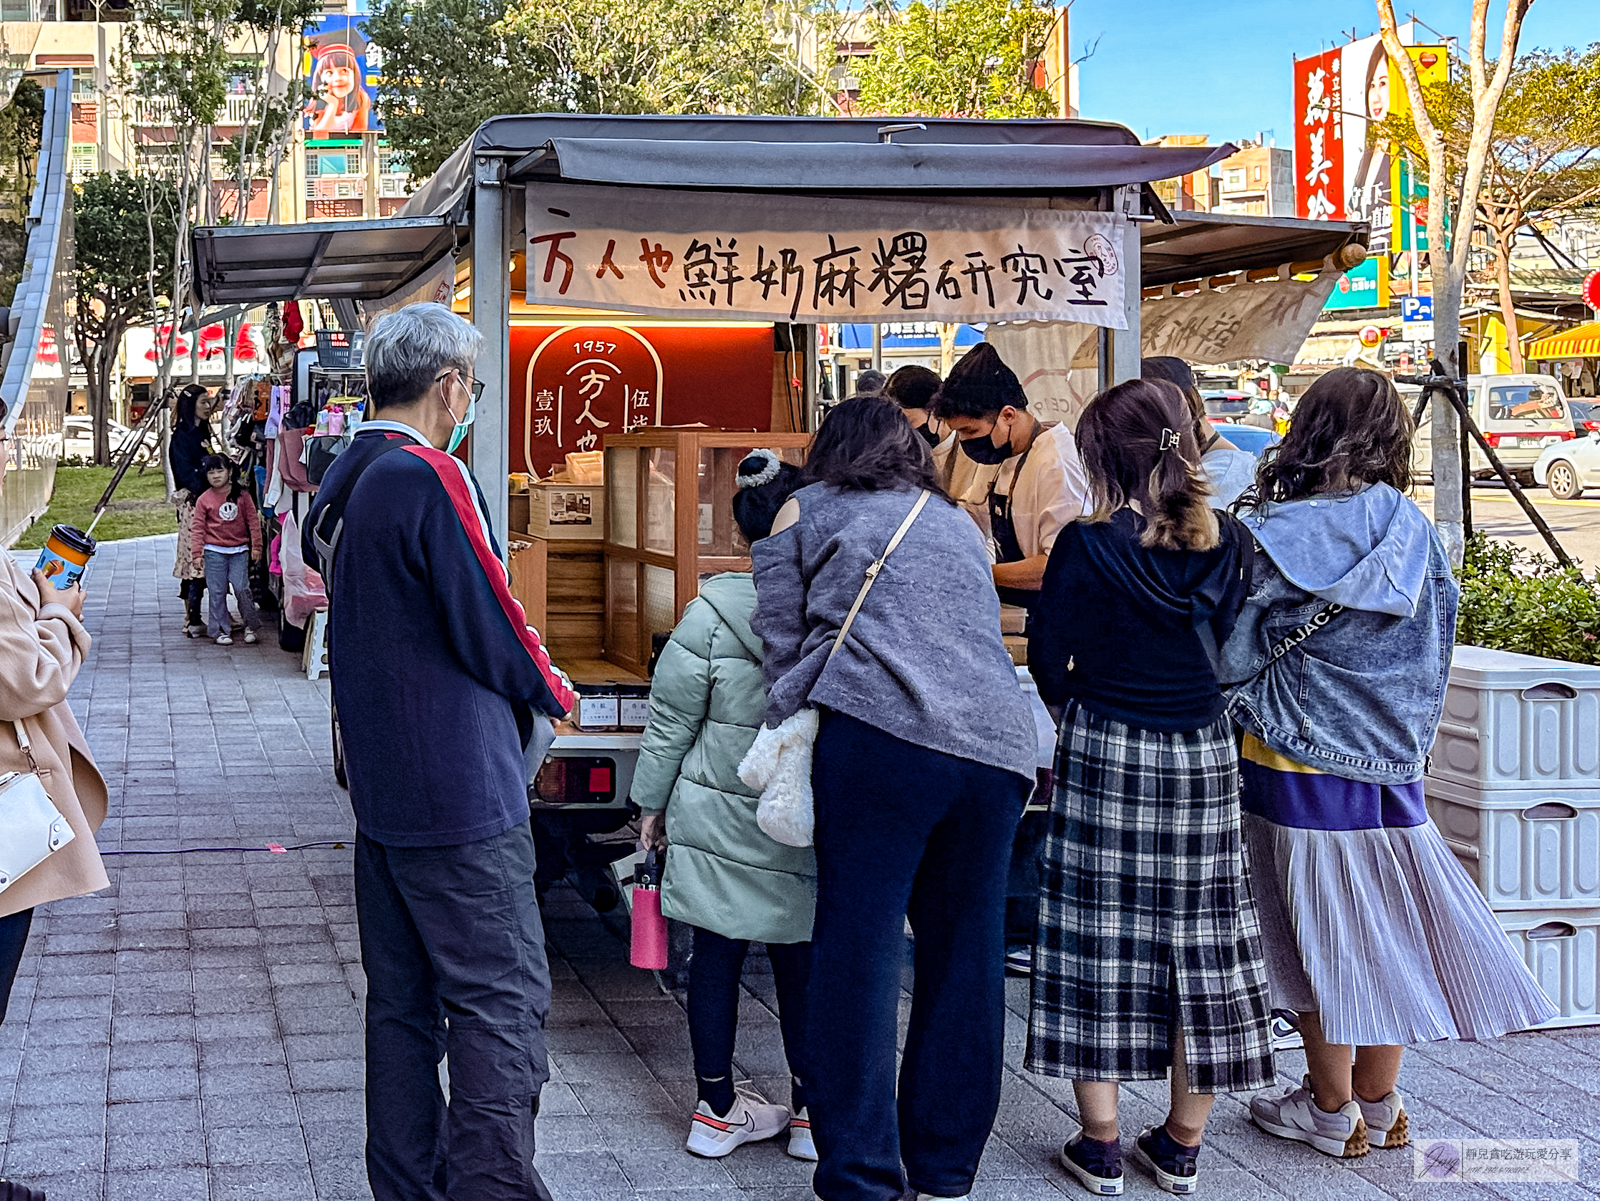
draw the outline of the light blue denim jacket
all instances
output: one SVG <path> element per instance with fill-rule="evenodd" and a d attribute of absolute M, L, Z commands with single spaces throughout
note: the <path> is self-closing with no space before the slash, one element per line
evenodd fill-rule
<path fill-rule="evenodd" d="M 1459 590 L 1434 527 L 1410 500 L 1388 485 L 1375 485 L 1349 496 L 1271 503 L 1240 515 L 1259 543 L 1250 597 L 1220 657 L 1232 717 L 1244 730 L 1289 759 L 1353 780 L 1393 784 L 1420 780 L 1437 730 L 1453 644 Z M 1331 603 L 1346 607 L 1262 672 L 1270 650 Z"/>

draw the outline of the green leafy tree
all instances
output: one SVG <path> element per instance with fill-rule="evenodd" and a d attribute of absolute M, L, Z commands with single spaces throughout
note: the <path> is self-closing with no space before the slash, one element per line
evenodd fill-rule
<path fill-rule="evenodd" d="M 662 0 L 643 5 L 624 0 L 380 0 L 367 22 L 368 34 L 383 52 L 385 68 L 378 99 L 391 145 L 407 155 L 415 178 L 425 178 L 487 118 L 504 113 L 547 111 L 609 113 L 677 112 L 812 113 L 831 111 L 831 85 L 816 62 L 832 65 L 838 16 L 824 0 Z"/>
<path fill-rule="evenodd" d="M 1495 252 L 1495 273 L 1513 373 L 1525 370 L 1511 288 L 1510 263 L 1519 233 L 1527 224 L 1600 201 L 1600 42 L 1583 51 L 1568 49 L 1558 54 L 1539 50 L 1519 57 L 1512 67 L 1488 137 L 1483 183 L 1477 199 L 1477 219 L 1492 235 Z M 1469 79 L 1459 76 L 1425 88 L 1428 116 L 1444 137 L 1444 162 L 1451 186 L 1458 189 L 1474 139 L 1473 96 Z M 1415 162 L 1425 157 L 1425 146 L 1410 113 L 1398 113 L 1374 129 L 1373 139 L 1402 146 Z"/>
<path fill-rule="evenodd" d="M 858 67 L 859 109 L 883 114 L 1006 118 L 1047 116 L 1055 112 L 1052 93 L 1035 85 L 1034 71 L 1058 15 L 1050 0 L 919 0 L 900 12 L 879 13 L 871 22 L 873 52 Z"/>
<path fill-rule="evenodd" d="M 414 179 L 426 179 L 487 117 L 507 113 L 547 111 L 560 103 L 559 91 L 552 83 L 554 58 L 544 47 L 509 33 L 504 24 L 506 0 L 381 0 L 366 19 L 367 35 L 382 50 L 384 68 L 376 96 L 390 146 L 406 155 Z"/>
<path fill-rule="evenodd" d="M 174 188 L 162 181 L 120 172 L 91 175 L 75 188 L 73 200 L 75 244 L 74 278 L 76 301 L 74 336 L 85 371 L 96 464 L 107 464 L 110 454 L 108 431 L 111 369 L 125 329 L 139 319 L 154 320 L 150 290 L 150 277 L 167 278 L 175 232 L 178 201 Z"/>

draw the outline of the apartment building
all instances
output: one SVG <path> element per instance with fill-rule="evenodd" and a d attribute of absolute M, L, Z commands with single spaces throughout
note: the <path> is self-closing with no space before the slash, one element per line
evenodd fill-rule
<path fill-rule="evenodd" d="M 329 0 L 326 13 L 300 38 L 283 38 L 268 72 L 263 72 L 264 43 L 252 36 L 231 47 L 237 65 L 213 140 L 220 150 L 251 118 L 261 80 L 276 89 L 301 80 L 320 90 L 297 126 L 274 177 L 253 180 L 244 220 L 290 222 L 389 216 L 403 204 L 409 177 L 403 158 L 389 150 L 370 101 L 377 82 L 378 57 L 360 31 L 365 1 Z M 70 169 L 75 179 L 100 171 L 157 169 L 172 140 L 171 116 L 161 104 L 123 95 L 113 82 L 114 67 L 127 50 L 129 0 L 0 0 L 0 37 L 10 60 L 34 71 L 69 67 L 74 71 Z M 211 159 L 210 220 L 238 220 L 239 186 L 218 152 Z M 346 98 L 332 97 L 327 79 L 335 77 L 334 65 L 345 68 L 340 80 Z M 347 98 L 357 91 L 366 98 L 358 104 Z"/>
<path fill-rule="evenodd" d="M 1226 213 L 1265 216 L 1294 216 L 1295 196 L 1292 149 L 1258 143 L 1243 142 L 1241 150 L 1210 169 L 1217 180 L 1217 197 L 1212 211 Z"/>

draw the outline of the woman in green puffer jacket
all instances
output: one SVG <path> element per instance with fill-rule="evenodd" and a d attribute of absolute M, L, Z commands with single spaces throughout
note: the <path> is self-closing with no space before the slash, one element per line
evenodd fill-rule
<path fill-rule="evenodd" d="M 812 849 L 780 845 L 757 827 L 758 796 L 739 779 L 737 769 L 756 736 L 766 703 L 761 641 L 750 629 L 757 594 L 750 573 L 725 573 L 705 580 L 663 650 L 652 679 L 650 713 L 630 794 L 644 812 L 640 838 L 647 846 L 668 843 L 661 900 L 664 915 L 695 927 L 687 1006 L 699 1096 L 686 1145 L 693 1154 L 720 1158 L 740 1145 L 789 1131 L 788 1152 L 799 1159 L 816 1160 L 804 1095 L 803 1037 L 817 871 Z M 751 941 L 765 942 L 773 970 L 785 1051 L 791 1071 L 791 1109 L 734 1088 L 732 1062 L 742 967 Z M 741 462 L 732 510 L 747 542 L 768 536 L 777 511 L 800 484 L 799 471 L 770 450 L 756 450 Z"/>

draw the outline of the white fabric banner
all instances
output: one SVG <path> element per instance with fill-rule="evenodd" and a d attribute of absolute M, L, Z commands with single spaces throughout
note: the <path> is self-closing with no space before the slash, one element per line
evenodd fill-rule
<path fill-rule="evenodd" d="M 985 335 L 1001 358 L 1016 373 L 1027 396 L 1030 410 L 1039 420 L 1062 422 L 1075 431 L 1080 414 L 1097 390 L 1096 345 L 1093 328 L 1050 322 L 991 325 Z"/>
<path fill-rule="evenodd" d="M 1256 359 L 1291 365 L 1341 274 L 1327 267 L 1313 280 L 1305 281 L 1288 278 L 1270 282 L 1236 284 L 1220 292 L 1204 288 L 1192 295 L 1147 300 L 1141 304 L 1141 344 L 1144 357 L 1170 355 L 1198 365 Z"/>
<path fill-rule="evenodd" d="M 1050 320 L 1125 329 L 1123 298 L 1127 271 L 1119 256 L 1121 218 L 1114 214 L 999 205 L 755 195 L 530 183 L 527 194 L 527 295 L 530 303 L 563 304 L 655 314 L 806 323 L 831 322 Z"/>

